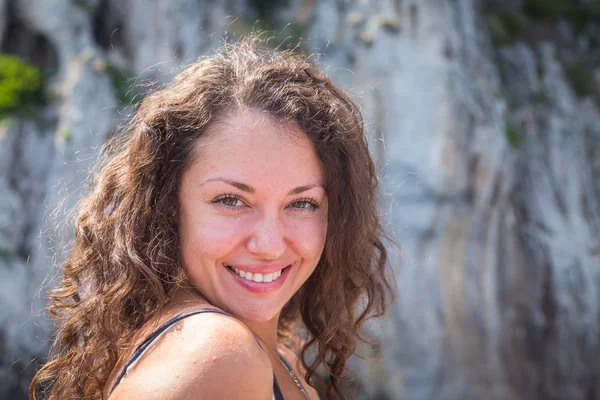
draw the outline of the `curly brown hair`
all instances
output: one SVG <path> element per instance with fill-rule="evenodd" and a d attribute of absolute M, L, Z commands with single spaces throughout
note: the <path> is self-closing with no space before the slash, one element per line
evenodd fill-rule
<path fill-rule="evenodd" d="M 393 276 L 390 272 L 385 241 L 389 238 L 382 229 L 377 210 L 377 175 L 367 147 L 362 117 L 356 104 L 303 56 L 290 50 L 273 50 L 265 47 L 255 35 L 235 44 L 224 44 L 216 54 L 185 69 L 166 87 L 147 96 L 124 131 L 111 140 L 102 162 L 90 180 L 90 193 L 81 200 L 75 227 L 73 248 L 65 261 L 63 279 L 59 287 L 51 292 L 48 310 L 57 323 L 57 332 L 50 360 L 39 370 L 30 386 L 30 398 L 65 399 L 101 398 L 104 386 L 119 357 L 130 348 L 134 333 L 165 306 L 172 291 L 184 277 L 179 248 L 177 212 L 178 187 L 183 173 L 193 157 L 194 144 L 219 117 L 244 109 L 259 110 L 281 120 L 297 122 L 312 141 L 325 170 L 329 208 L 327 237 L 323 254 L 313 274 L 282 310 L 278 330 L 280 337 L 292 337 L 304 331 L 300 354 L 308 382 L 320 367 L 330 376 L 324 389 L 328 398 L 342 397 L 347 360 L 355 351 L 358 341 L 368 340 L 362 333 L 363 324 L 370 317 L 382 315 L 394 292 Z"/>

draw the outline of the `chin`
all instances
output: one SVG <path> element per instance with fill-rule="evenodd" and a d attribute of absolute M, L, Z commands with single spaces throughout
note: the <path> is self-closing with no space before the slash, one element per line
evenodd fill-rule
<path fill-rule="evenodd" d="M 235 317 L 243 321 L 251 322 L 260 324 L 264 324 L 269 322 L 278 317 L 282 309 L 283 308 L 277 308 L 261 306 L 254 306 L 256 307 L 248 305 L 244 306 L 238 306 L 230 307 L 231 314 Z"/>

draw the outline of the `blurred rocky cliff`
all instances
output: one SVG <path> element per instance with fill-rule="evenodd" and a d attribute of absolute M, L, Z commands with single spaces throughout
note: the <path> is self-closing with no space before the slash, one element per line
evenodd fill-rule
<path fill-rule="evenodd" d="M 600 389 L 600 2 L 596 0 L 111 0 L 0 0 L 0 213 L 0 399 L 23 399 L 36 362 L 30 360 L 48 353 L 49 322 L 39 317 L 47 288 L 59 274 L 51 269 L 54 248 L 69 235 L 54 234 L 52 212 L 60 202 L 66 211 L 74 203 L 99 148 L 154 81 L 167 82 L 180 67 L 208 53 L 226 37 L 258 29 L 273 29 L 273 45 L 304 40 L 299 50 L 308 52 L 361 103 L 382 182 L 383 210 L 388 225 L 403 246 L 402 260 L 396 267 L 399 297 L 384 320 L 369 325 L 382 344 L 375 349 L 362 349 L 363 355 L 379 355 L 377 362 L 353 360 L 362 399 L 599 399 Z"/>

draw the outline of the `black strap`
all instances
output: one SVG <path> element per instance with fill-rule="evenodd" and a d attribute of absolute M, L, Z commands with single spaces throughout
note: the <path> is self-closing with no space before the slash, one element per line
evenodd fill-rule
<path fill-rule="evenodd" d="M 273 372 L 274 386 L 274 390 L 273 388 L 275 400 L 284 400 L 284 399 L 280 386 L 276 377 L 274 373 Z M 264 349 L 260 342 L 255 338 L 256 342 L 260 346 L 264 353 Z M 280 354 L 280 358 L 287 364 L 285 365 L 289 365 L 283 358 Z"/>
<path fill-rule="evenodd" d="M 275 400 L 284 400 L 284 398 L 281 389 L 277 380 L 276 376 L 273 373 L 274 383 L 274 387 L 273 389 Z"/>
<path fill-rule="evenodd" d="M 127 373 L 127 369 L 135 362 L 136 362 L 157 337 L 170 328 L 178 322 L 190 316 L 203 313 L 218 313 L 223 315 L 230 316 L 228 313 L 216 308 L 198 308 L 181 313 L 173 317 L 161 325 L 140 343 L 127 361 L 109 392 L 109 396 L 120 383 Z M 275 375 L 273 375 L 274 381 L 274 395 L 276 400 L 284 400 L 284 398 L 279 384 Z M 260 342 L 256 341 L 262 349 Z"/>

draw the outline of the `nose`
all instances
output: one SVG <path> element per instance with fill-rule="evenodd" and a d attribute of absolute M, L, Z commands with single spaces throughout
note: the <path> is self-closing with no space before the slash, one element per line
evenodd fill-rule
<path fill-rule="evenodd" d="M 265 214 L 257 221 L 254 228 L 251 236 L 248 241 L 247 246 L 248 250 L 259 258 L 267 260 L 274 260 L 280 257 L 285 251 L 287 246 L 284 235 L 283 228 L 277 215 L 274 214 L 270 215 Z"/>

